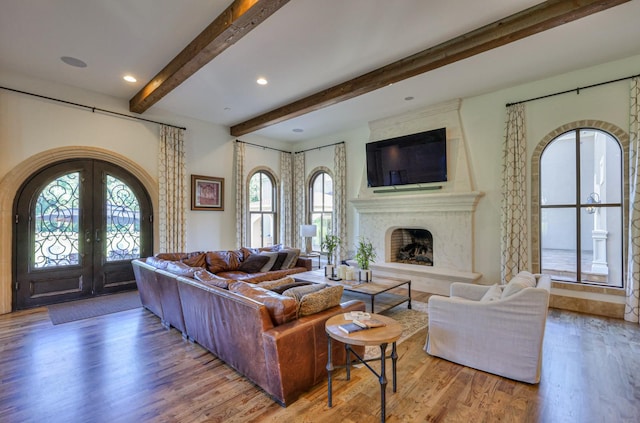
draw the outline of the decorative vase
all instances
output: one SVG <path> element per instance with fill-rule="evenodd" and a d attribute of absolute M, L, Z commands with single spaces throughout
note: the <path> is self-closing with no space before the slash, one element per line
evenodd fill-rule
<path fill-rule="evenodd" d="M 332 278 L 334 277 L 334 266 L 331 264 L 327 264 L 325 267 L 325 277 Z"/>
<path fill-rule="evenodd" d="M 359 272 L 359 281 L 362 282 L 371 282 L 372 280 L 372 272 L 370 269 L 366 269 L 366 270 L 361 269 Z"/>

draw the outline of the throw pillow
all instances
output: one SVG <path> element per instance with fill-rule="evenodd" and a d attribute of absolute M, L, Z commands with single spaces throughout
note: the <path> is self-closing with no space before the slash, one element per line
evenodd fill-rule
<path fill-rule="evenodd" d="M 287 254 L 286 258 L 281 268 L 284 269 L 289 269 L 294 268 L 300 255 L 300 249 L 284 249 L 280 251 L 282 252 L 286 252 Z"/>
<path fill-rule="evenodd" d="M 310 282 L 296 282 L 292 283 L 278 286 L 270 289 L 272 291 L 277 293 L 282 294 L 287 290 L 291 288 L 295 288 L 296 287 L 309 285 L 312 283 Z"/>
<path fill-rule="evenodd" d="M 269 260 L 264 264 L 260 270 L 260 272 L 265 272 L 270 271 L 278 257 L 278 253 L 276 252 L 262 252 L 258 255 L 261 255 L 269 257 Z"/>
<path fill-rule="evenodd" d="M 228 289 L 228 285 L 229 281 L 214 274 L 204 269 L 194 272 L 193 277 L 197 280 L 203 282 L 204 284 L 211 285 L 224 289 Z"/>
<path fill-rule="evenodd" d="M 501 298 L 506 298 L 528 287 L 526 284 L 514 278 L 504 287 Z"/>
<path fill-rule="evenodd" d="M 296 301 L 301 301 L 302 297 L 306 295 L 314 292 L 319 291 L 327 287 L 327 284 L 311 284 L 311 285 L 292 288 L 283 292 L 283 295 L 296 299 Z"/>
<path fill-rule="evenodd" d="M 283 264 L 285 261 L 287 257 L 287 252 L 278 252 L 277 258 L 273 266 L 270 270 L 273 271 L 283 269 Z"/>
<path fill-rule="evenodd" d="M 500 286 L 496 283 L 490 287 L 480 300 L 482 302 L 486 302 L 495 301 L 500 299 L 502 295 L 502 287 Z"/>
<path fill-rule="evenodd" d="M 289 276 L 282 278 L 258 283 L 258 286 L 264 289 L 271 290 L 276 287 L 283 285 L 291 284 L 296 282 L 294 278 L 290 276 Z"/>
<path fill-rule="evenodd" d="M 243 282 L 237 282 L 230 285 L 229 290 L 259 302 L 264 305 L 267 309 L 274 325 L 279 325 L 295 319 L 297 315 L 297 302 L 293 299 L 256 286 Z"/>
<path fill-rule="evenodd" d="M 268 256 L 259 254 L 253 254 L 246 258 L 240 265 L 238 269 L 243 272 L 250 273 L 255 273 L 260 271 L 266 264 L 270 259 Z"/>
<path fill-rule="evenodd" d="M 328 287 L 321 290 L 305 295 L 300 301 L 298 308 L 298 317 L 301 317 L 317 313 L 322 311 L 339 305 L 343 292 L 343 287 L 340 285 Z"/>

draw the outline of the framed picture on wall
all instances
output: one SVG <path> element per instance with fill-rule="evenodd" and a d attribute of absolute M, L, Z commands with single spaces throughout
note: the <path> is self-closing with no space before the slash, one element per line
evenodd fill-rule
<path fill-rule="evenodd" d="M 224 211 L 224 178 L 213 177 L 197 175 L 191 175 L 191 210 L 207 210 Z"/>

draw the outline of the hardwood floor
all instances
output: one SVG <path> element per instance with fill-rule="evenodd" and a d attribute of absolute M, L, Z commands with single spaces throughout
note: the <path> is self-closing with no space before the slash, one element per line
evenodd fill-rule
<path fill-rule="evenodd" d="M 334 383 L 333 408 L 327 408 L 326 382 L 315 387 L 288 408 L 280 407 L 258 388 L 196 344 L 183 340 L 177 331 L 163 329 L 157 317 L 142 308 L 55 326 L 50 323 L 46 309 L 42 308 L 0 316 L 0 422 L 328 422 L 380 422 L 378 380 L 365 368 L 354 369 L 351 381 L 347 382 L 343 371 L 338 371 Z M 539 385 L 523 384 L 431 357 L 422 350 L 427 330 L 421 331 L 398 347 L 398 392 L 393 394 L 389 383 L 387 393 L 387 422 L 634 422 L 640 421 L 640 324 L 550 309 L 545 338 L 542 380 Z"/>

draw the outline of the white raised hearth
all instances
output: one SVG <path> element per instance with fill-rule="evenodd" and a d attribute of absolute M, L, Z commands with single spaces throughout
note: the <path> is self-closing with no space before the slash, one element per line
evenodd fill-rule
<path fill-rule="evenodd" d="M 483 275 L 474 271 L 474 216 L 475 208 L 483 193 L 475 190 L 468 163 L 464 133 L 459 114 L 461 100 L 455 100 L 413 112 L 370 122 L 370 142 L 444 127 L 447 131 L 447 182 L 409 186 L 423 190 L 409 192 L 391 189 L 383 190 L 366 187 L 366 167 L 363 173 L 363 178 L 358 198 L 350 200 L 358 213 L 359 235 L 368 238 L 375 248 L 378 259 L 371 267 L 375 275 L 412 279 L 412 289 L 449 296 L 449 285 L 454 282 L 477 282 Z M 433 266 L 395 262 L 391 239 L 393 231 L 398 228 L 409 229 L 423 229 L 429 231 L 433 238 Z"/>

